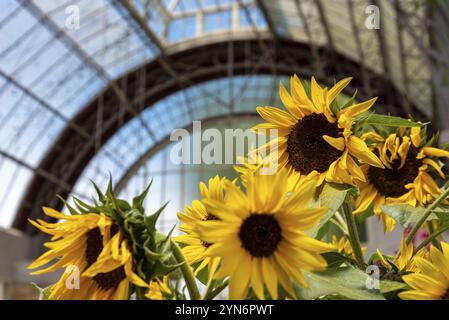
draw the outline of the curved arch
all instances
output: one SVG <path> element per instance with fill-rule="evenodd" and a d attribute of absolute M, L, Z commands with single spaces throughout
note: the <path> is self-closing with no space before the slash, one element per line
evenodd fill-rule
<path fill-rule="evenodd" d="M 168 135 L 161 139 L 157 144 L 150 148 L 135 161 L 122 176 L 115 186 L 115 192 L 118 194 L 126 185 L 130 179 L 145 163 L 147 161 L 158 152 L 168 145 L 172 142 L 169 135 Z M 251 113 L 243 112 L 243 113 L 232 114 L 232 119 L 239 118 L 237 119 L 248 118 L 260 118 L 256 112 Z M 223 116 L 214 116 L 201 120 L 203 125 L 207 125 L 223 118 Z M 184 129 L 191 133 L 193 128 L 193 124 L 191 124 L 183 128 Z"/>
<path fill-rule="evenodd" d="M 242 38 L 188 47 L 168 54 L 175 74 L 189 80 L 181 83 L 173 74 L 169 74 L 155 59 L 133 70 L 114 82 L 129 97 L 134 109 L 139 113 L 165 97 L 184 88 L 207 81 L 232 75 L 263 74 L 272 74 L 274 69 L 278 75 L 289 75 L 296 73 L 305 77 L 316 76 L 319 81 L 331 86 L 330 79 L 337 79 L 359 73 L 360 65 L 344 56 L 331 52 L 326 48 L 317 48 L 321 62 L 326 62 L 323 73 L 315 75 L 314 62 L 311 58 L 309 45 L 284 39 L 275 40 L 265 39 Z M 101 146 L 119 129 L 136 115 L 121 108 L 122 102 L 110 86 L 94 98 L 72 121 L 90 135 L 99 139 L 85 140 L 70 127 L 65 128 L 41 162 L 37 170 L 49 172 L 66 185 L 73 186 L 98 149 L 98 142 Z M 59 194 L 66 199 L 71 190 L 65 189 L 37 175 L 31 181 L 23 198 L 14 222 L 14 227 L 32 234 L 34 230 L 27 226 L 27 218 L 38 212 L 43 204 L 59 209 L 63 206 L 56 199 L 55 194 Z M 389 79 L 382 75 L 370 72 L 370 89 L 364 89 L 361 79 L 354 78 L 351 86 L 346 89 L 346 93 L 352 94 L 353 88 L 358 87 L 360 100 L 378 95 L 378 107 L 397 115 L 406 115 L 401 96 Z M 416 118 L 426 120 L 425 115 L 415 106 L 411 106 Z M 96 133 L 98 120 L 103 123 L 101 131 Z M 232 47 L 232 62 L 228 53 Z M 270 63 L 267 63 L 267 49 L 269 53 Z"/>

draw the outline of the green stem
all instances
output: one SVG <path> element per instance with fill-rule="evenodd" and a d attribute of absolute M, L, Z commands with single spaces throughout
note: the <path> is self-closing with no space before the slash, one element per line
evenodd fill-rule
<path fill-rule="evenodd" d="M 206 300 L 205 299 L 211 292 L 214 288 L 214 284 L 215 282 L 213 278 L 213 277 L 215 273 L 216 268 L 214 268 L 213 273 L 209 275 L 209 279 L 207 285 L 206 284 L 206 289 L 204 294 L 202 300 Z"/>
<path fill-rule="evenodd" d="M 206 294 L 205 295 L 203 298 L 203 300 L 211 300 L 213 299 L 220 293 L 228 286 L 228 280 L 224 280 L 222 284 L 217 287 L 213 290 Z"/>
<path fill-rule="evenodd" d="M 173 250 L 173 254 L 178 263 L 183 263 L 180 268 L 187 286 L 190 296 L 191 300 L 200 300 L 201 296 L 197 286 L 196 280 L 192 270 L 184 255 L 183 254 L 181 249 L 175 241 L 171 240 L 171 245 Z"/>
<path fill-rule="evenodd" d="M 145 296 L 144 289 L 140 287 L 136 287 L 136 300 L 148 300 Z"/>
<path fill-rule="evenodd" d="M 407 244 L 410 244 L 418 231 L 422 226 L 435 208 L 444 200 L 448 197 L 449 193 L 449 187 L 443 192 L 442 192 L 440 196 L 429 206 L 427 207 L 420 220 L 415 224 L 408 237 L 406 241 Z"/>
<path fill-rule="evenodd" d="M 429 232 L 429 237 L 430 239 L 430 235 L 434 234 L 435 232 L 434 226 L 432 221 L 427 221 L 427 225 Z M 432 238 L 431 240 L 433 245 L 438 248 L 440 249 L 440 245 L 436 238 Z"/>
<path fill-rule="evenodd" d="M 355 222 L 354 216 L 350 210 L 348 205 L 345 201 L 342 206 L 347 223 L 348 231 L 349 235 L 349 239 L 356 261 L 358 266 L 361 270 L 365 270 L 365 263 L 358 233 Z"/>
<path fill-rule="evenodd" d="M 425 240 L 415 249 L 414 254 L 416 254 L 417 253 L 431 242 L 436 239 L 436 237 L 449 230 L 449 226 L 447 226 L 433 233 Z"/>
<path fill-rule="evenodd" d="M 348 229 L 346 221 L 343 218 L 338 211 L 336 212 L 335 213 L 335 218 L 337 219 L 335 220 L 339 222 L 343 232 L 346 234 L 348 234 Z"/>

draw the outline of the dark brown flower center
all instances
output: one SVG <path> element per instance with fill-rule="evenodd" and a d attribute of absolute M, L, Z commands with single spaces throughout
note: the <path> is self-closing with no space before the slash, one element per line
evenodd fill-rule
<path fill-rule="evenodd" d="M 442 295 L 441 299 L 444 300 L 449 300 L 449 287 L 443 295 Z"/>
<path fill-rule="evenodd" d="M 299 120 L 292 129 L 288 137 L 287 146 L 287 151 L 290 165 L 297 171 L 303 174 L 307 174 L 315 170 L 321 173 L 325 172 L 333 162 L 342 156 L 343 152 L 329 145 L 321 136 L 325 135 L 336 138 L 341 137 L 343 130 L 339 128 L 337 123 L 330 123 L 324 114 L 319 114 L 313 113 Z"/>
<path fill-rule="evenodd" d="M 87 232 L 86 250 L 85 254 L 86 258 L 87 266 L 88 267 L 95 263 L 98 257 L 103 249 L 103 237 L 99 228 L 97 227 Z M 114 289 L 118 288 L 119 284 L 126 278 L 126 275 L 123 267 L 120 267 L 106 273 L 100 273 L 96 275 L 93 279 L 101 289 L 105 290 Z M 111 228 L 111 237 L 118 232 L 118 226 L 114 224 Z"/>
<path fill-rule="evenodd" d="M 404 187 L 408 184 L 412 183 L 419 173 L 419 168 L 422 164 L 421 160 L 416 158 L 419 150 L 411 145 L 404 164 L 400 169 L 400 159 L 395 159 L 391 165 L 392 169 L 387 168 L 383 169 L 370 166 L 367 174 L 369 181 L 376 189 L 379 193 L 386 197 L 392 197 L 396 198 L 402 196 L 409 191 Z M 377 156 L 379 152 L 375 152 Z"/>
<path fill-rule="evenodd" d="M 270 257 L 275 251 L 282 238 L 281 229 L 280 225 L 272 214 L 252 214 L 244 220 L 240 228 L 238 235 L 243 248 L 247 250 L 253 257 Z"/>
<path fill-rule="evenodd" d="M 208 213 L 206 218 L 204 219 L 207 221 L 215 220 L 219 220 L 219 218 L 212 214 Z"/>

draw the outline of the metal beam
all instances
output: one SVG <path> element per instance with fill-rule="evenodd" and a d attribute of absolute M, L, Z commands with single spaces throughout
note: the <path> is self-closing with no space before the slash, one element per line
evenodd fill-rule
<path fill-rule="evenodd" d="M 49 31 L 54 35 L 54 37 L 59 39 L 69 47 L 74 54 L 78 56 L 85 65 L 89 67 L 102 79 L 108 84 L 119 98 L 120 104 L 122 106 L 130 113 L 134 116 L 139 118 L 142 126 L 153 140 L 155 139 L 155 135 L 145 122 L 141 119 L 138 112 L 133 107 L 128 98 L 115 81 L 110 78 L 106 71 L 93 60 L 72 38 L 54 23 L 52 19 L 45 14 L 38 6 L 31 1 L 17 0 L 20 4 L 20 5 L 30 12 L 36 19 L 41 21 L 42 25 L 46 26 Z"/>
<path fill-rule="evenodd" d="M 83 138 L 89 139 L 90 135 L 86 131 L 71 120 L 66 117 L 61 113 L 45 101 L 43 100 L 30 90 L 18 82 L 13 78 L 1 70 L 0 71 L 0 76 L 3 78 L 9 83 L 16 87 L 26 95 L 37 102 L 37 103 L 50 112 L 65 123 L 66 123 L 68 127 L 72 129 L 79 134 Z"/>
<path fill-rule="evenodd" d="M 315 3 L 317 7 L 321 22 L 326 35 L 328 46 L 331 51 L 335 52 L 335 47 L 333 37 L 330 28 L 328 20 L 326 16 L 325 10 L 321 0 L 316 0 Z"/>
<path fill-rule="evenodd" d="M 349 11 L 350 23 L 352 31 L 355 41 L 357 53 L 359 57 L 361 70 L 360 71 L 363 82 L 368 92 L 371 92 L 370 84 L 366 70 L 366 62 L 365 55 L 363 50 L 361 41 L 360 32 L 358 28 L 358 24 L 355 17 L 354 0 L 346 0 L 348 11 Z"/>
<path fill-rule="evenodd" d="M 111 1 L 112 5 L 116 7 L 119 12 L 124 12 L 129 15 L 138 27 L 144 34 L 146 38 L 144 41 L 152 45 L 154 45 L 158 48 L 159 52 L 156 53 L 155 57 L 155 61 L 157 61 L 169 76 L 177 81 L 179 86 L 182 88 L 195 84 L 186 76 L 182 76 L 176 73 L 172 66 L 173 63 L 168 59 L 166 55 L 165 48 L 143 18 L 127 0 L 120 0 L 118 1 Z M 225 105 L 218 96 L 209 94 L 208 92 L 203 93 L 208 96 L 222 105 Z"/>
<path fill-rule="evenodd" d="M 387 42 L 385 36 L 384 32 L 386 32 L 384 27 L 383 29 L 385 19 L 384 15 L 380 14 L 380 27 L 376 32 L 377 38 L 378 36 L 380 54 L 382 58 L 383 70 L 387 77 L 391 78 L 391 74 L 390 61 L 388 55 L 389 50 Z M 379 0 L 373 0 L 373 4 L 379 8 L 383 7 L 382 6 Z"/>
<path fill-rule="evenodd" d="M 295 3 L 300 19 L 303 23 L 304 29 L 310 49 L 313 58 L 316 66 L 317 73 L 321 73 L 323 72 L 322 67 L 322 63 L 321 63 L 319 55 L 315 41 L 313 38 L 311 28 L 307 17 L 302 7 L 301 2 L 300 0 L 295 0 Z"/>
<path fill-rule="evenodd" d="M 133 19 L 137 22 L 151 42 L 157 47 L 159 51 L 162 56 L 165 56 L 165 50 L 164 46 L 157 36 L 148 26 L 140 14 L 131 3 L 127 0 L 119 0 L 120 4 L 125 8 L 131 17 Z"/>
<path fill-rule="evenodd" d="M 261 11 L 264 18 L 267 23 L 269 29 L 275 39 L 279 39 L 279 35 L 276 28 L 275 24 L 270 15 L 267 7 L 264 1 L 265 0 L 254 0 Z"/>
<path fill-rule="evenodd" d="M 25 168 L 33 172 L 38 176 L 61 188 L 66 191 L 71 191 L 72 187 L 68 184 L 63 181 L 59 181 L 61 180 L 53 174 L 39 168 L 35 168 L 30 165 L 24 161 L 5 151 L 4 150 L 0 150 L 0 156 L 1 156 L 14 162 L 20 166 Z"/>

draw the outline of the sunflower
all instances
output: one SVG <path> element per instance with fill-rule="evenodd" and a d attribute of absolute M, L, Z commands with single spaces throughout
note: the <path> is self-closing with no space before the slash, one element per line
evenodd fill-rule
<path fill-rule="evenodd" d="M 294 297 L 291 280 L 293 279 L 301 286 L 308 287 L 301 270 L 323 270 L 328 265 L 320 253 L 334 250 L 333 246 L 307 236 L 304 231 L 316 225 L 327 210 L 326 208 L 308 208 L 315 192 L 315 181 L 310 180 L 288 194 L 287 189 L 287 171 L 281 170 L 275 175 L 248 175 L 245 193 L 235 184 L 227 184 L 227 195 L 225 201 L 213 199 L 204 200 L 209 210 L 218 220 L 198 223 L 198 230 L 203 240 L 213 244 L 207 248 L 206 256 L 221 257 L 221 263 L 214 277 L 220 279 L 229 276 L 229 295 L 231 299 L 244 299 L 250 287 L 259 299 L 264 299 L 264 289 L 265 285 L 272 299 L 278 299 L 278 283 L 282 286 L 288 294 Z"/>
<path fill-rule="evenodd" d="M 396 203 L 406 203 L 414 207 L 431 203 L 442 192 L 430 174 L 431 169 L 442 178 L 446 178 L 439 164 L 432 158 L 439 157 L 449 157 L 448 151 L 432 147 L 422 146 L 420 127 L 412 127 L 409 135 L 405 135 L 406 130 L 401 130 L 403 134 L 392 133 L 385 139 L 380 135 L 374 132 L 367 133 L 361 138 L 375 141 L 373 149 L 384 165 L 384 170 L 364 163 L 361 168 L 367 178 L 365 182 L 359 181 L 358 186 L 361 192 L 355 203 L 356 209 L 353 213 L 358 214 L 364 212 L 372 205 L 374 213 L 383 220 L 385 231 L 390 232 L 394 229 L 396 223 L 393 219 L 382 212 L 382 205 Z"/>
<path fill-rule="evenodd" d="M 403 276 L 402 279 L 413 289 L 399 293 L 399 297 L 404 300 L 449 300 L 449 246 L 446 242 L 441 242 L 442 252 L 433 246 L 430 248 L 429 255 L 429 260 L 418 257 L 414 260 L 417 267 L 417 272 L 415 273 Z"/>
<path fill-rule="evenodd" d="M 234 170 L 240 174 L 239 178 L 245 187 L 249 175 L 258 174 L 276 174 L 272 170 L 272 168 L 277 168 L 277 159 L 274 159 L 272 153 L 264 158 L 263 158 L 256 152 L 249 152 L 247 157 L 243 157 L 239 159 L 239 165 L 234 165 Z M 290 191 L 292 190 L 300 184 L 302 180 L 307 179 L 302 177 L 299 178 L 293 175 L 289 175 L 288 180 L 288 185 L 287 190 Z"/>
<path fill-rule="evenodd" d="M 311 98 L 307 96 L 306 90 L 298 77 L 294 74 L 290 82 L 291 96 L 281 83 L 280 88 L 280 98 L 288 111 L 273 107 L 257 107 L 257 113 L 268 122 L 257 125 L 252 129 L 257 133 L 264 134 L 269 130 L 276 129 L 278 136 L 259 148 L 258 152 L 265 152 L 273 148 L 278 150 L 278 167 L 286 167 L 290 175 L 300 176 L 305 175 L 316 179 L 319 186 L 323 181 L 354 184 L 354 180 L 365 181 L 365 177 L 359 167 L 357 159 L 374 166 L 382 168 L 382 164 L 376 155 L 370 151 L 364 141 L 352 134 L 352 127 L 357 116 L 367 111 L 375 102 L 376 98 L 346 107 L 338 111 L 334 111 L 333 105 L 337 96 L 350 83 L 351 78 L 346 78 L 338 82 L 330 89 L 321 87 L 312 76 L 311 83 Z"/>
<path fill-rule="evenodd" d="M 339 240 L 335 235 L 332 235 L 331 242 L 331 244 L 335 247 L 337 252 L 345 255 L 350 257 L 354 257 L 352 248 L 349 240 L 342 236 Z M 362 247 L 362 253 L 365 254 L 366 252 L 366 247 Z"/>
<path fill-rule="evenodd" d="M 42 274 L 65 268 L 65 271 L 59 280 L 53 287 L 49 299 L 96 299 L 100 300 L 119 299 L 128 299 L 130 283 L 142 287 L 148 286 L 140 277 L 133 272 L 133 257 L 126 238 L 122 232 L 112 219 L 103 214 L 92 214 L 66 215 L 49 208 L 43 208 L 46 215 L 52 218 L 62 220 L 55 223 L 49 223 L 42 220 L 30 221 L 38 229 L 52 236 L 51 241 L 44 244 L 49 250 L 43 254 L 27 267 L 30 269 L 36 269 L 54 261 L 52 265 L 31 274 Z M 73 287 L 68 285 L 71 281 L 76 279 L 74 271 L 79 275 L 79 283 L 74 283 Z"/>
<path fill-rule="evenodd" d="M 149 285 L 149 289 L 145 297 L 152 300 L 162 300 L 164 299 L 164 295 L 170 295 L 172 294 L 172 290 L 170 289 L 168 276 L 166 276 L 161 279 L 157 277 L 151 280 Z"/>
<path fill-rule="evenodd" d="M 201 181 L 199 185 L 201 200 L 193 200 L 191 207 L 186 206 L 185 213 L 177 212 L 178 217 L 183 224 L 180 226 L 180 230 L 186 234 L 176 237 L 176 241 L 184 245 L 182 251 L 188 262 L 192 265 L 200 262 L 195 271 L 197 275 L 204 267 L 208 266 L 209 276 L 212 276 L 213 272 L 216 268 L 218 264 L 218 259 L 215 259 L 205 256 L 205 252 L 211 243 L 205 241 L 201 238 L 196 229 L 198 222 L 203 221 L 210 221 L 219 219 L 208 211 L 203 201 L 207 199 L 211 199 L 219 201 L 224 201 L 225 195 L 225 184 L 230 181 L 226 178 L 221 178 L 218 176 L 208 180 L 208 186 Z"/>
<path fill-rule="evenodd" d="M 413 243 L 407 244 L 405 235 L 403 236 L 398 254 L 392 260 L 393 264 L 397 267 L 399 272 L 416 272 L 417 269 L 416 260 L 417 257 L 424 258 L 426 255 L 426 251 L 423 249 L 418 252 L 414 254 L 414 247 Z M 393 270 L 392 266 L 385 257 L 379 249 L 377 249 L 376 252 L 380 262 L 388 271 Z"/>

